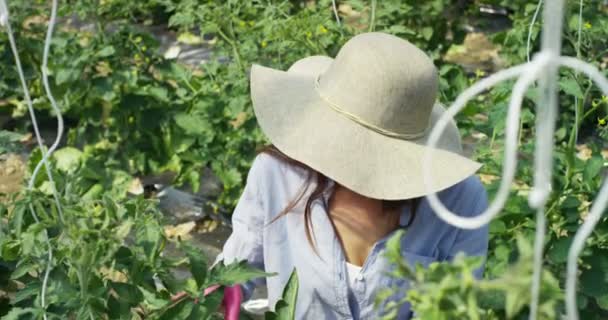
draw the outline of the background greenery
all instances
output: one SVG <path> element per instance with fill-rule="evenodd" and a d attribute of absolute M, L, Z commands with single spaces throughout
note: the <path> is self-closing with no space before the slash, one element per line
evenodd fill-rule
<path fill-rule="evenodd" d="M 342 44 L 355 34 L 371 30 L 388 32 L 410 40 L 433 57 L 441 75 L 441 101 L 447 104 L 473 82 L 493 70 L 467 70 L 446 60 L 446 53 L 459 49 L 470 27 L 487 31 L 496 17 L 484 15 L 480 8 L 492 5 L 507 9 L 510 28 L 489 34 L 490 39 L 499 49 L 505 67 L 526 61 L 528 29 L 537 3 L 532 1 L 360 0 L 340 1 L 342 25 L 336 24 L 330 1 L 178 0 L 129 1 L 125 0 L 61 0 L 60 17 L 64 21 L 55 33 L 49 65 L 52 88 L 68 127 L 63 150 L 55 157 L 58 186 L 73 219 L 60 222 L 47 198 L 49 186 L 44 175 L 39 175 L 35 194 L 27 194 L 2 210 L 0 263 L 12 273 L 11 280 L 0 277 L 0 290 L 14 292 L 16 288 L 1 289 L 18 279 L 27 286 L 16 290 L 24 299 L 0 300 L 0 314 L 18 305 L 39 305 L 36 290 L 44 262 L 42 230 L 47 230 L 58 247 L 60 262 L 75 261 L 72 244 L 61 242 L 57 227 L 65 228 L 69 239 L 94 245 L 105 232 L 115 233 L 115 228 L 126 228 L 112 210 L 126 211 L 132 224 L 157 227 L 158 221 L 144 200 L 129 199 L 126 192 L 133 177 L 173 172 L 175 184 L 187 183 L 197 190 L 202 167 L 210 167 L 223 183 L 223 192 L 215 202 L 230 211 L 238 199 L 256 148 L 266 142 L 256 123 L 249 98 L 248 71 L 253 62 L 285 70 L 298 59 L 313 54 L 335 55 Z M 553 191 L 547 210 L 549 228 L 545 246 L 545 265 L 548 272 L 546 319 L 563 312 L 562 293 L 566 256 L 572 237 L 588 211 L 605 172 L 606 127 L 597 124 L 608 114 L 608 100 L 584 77 L 562 69 L 560 80 L 560 111 L 557 129 Z M 534 236 L 534 211 L 528 207 L 526 197 L 531 183 L 536 90 L 531 88 L 523 105 L 517 182 L 502 215 L 491 223 L 491 241 L 485 276 L 489 280 L 507 277 L 527 255 L 519 253 Z M 512 83 L 504 83 L 471 102 L 458 118 L 462 134 L 476 144 L 475 158 L 486 165 L 479 172 L 492 197 L 501 176 L 505 115 Z M 462 294 L 458 277 L 448 278 L 468 268 L 464 262 L 459 269 L 434 271 L 418 278 L 437 284 L 441 278 L 457 287 L 426 287 L 414 308 L 430 319 L 461 317 L 526 318 L 528 298 L 514 304 L 507 291 L 526 297 L 511 284 L 500 287 L 493 304 L 468 302 L 466 310 L 453 309 L 455 299 L 448 294 L 453 289 Z M 49 13 L 48 1 L 10 1 L 11 19 L 35 105 L 41 124 L 54 131 L 54 117 L 42 86 L 40 70 L 43 40 Z M 584 1 L 579 45 L 579 1 L 568 1 L 563 53 L 591 62 L 606 73 L 607 51 L 608 9 L 602 0 Z M 590 239 L 580 262 L 579 308 L 583 319 L 608 319 L 608 222 L 603 218 Z M 5 32 L 0 37 L 0 115 L 10 118 L 0 136 L 1 150 L 15 151 L 16 133 L 24 134 L 32 130 Z M 201 39 L 212 48 L 211 60 L 194 68 L 164 57 L 150 29 L 156 26 L 176 32 L 184 41 Z M 76 305 L 55 303 L 63 312 L 81 316 L 80 305 L 111 318 L 110 298 L 97 301 L 99 294 L 85 291 Z M 113 239 L 99 250 L 104 257 L 88 267 L 102 279 L 99 270 L 121 264 L 121 239 Z M 86 287 L 76 274 L 88 274 L 76 264 L 67 264 L 64 275 L 54 275 L 81 291 Z M 48 212 L 41 225 L 18 211 L 19 203 L 27 200 L 40 204 L 39 212 Z M 170 274 L 171 264 L 161 259 L 146 266 L 162 274 Z M 103 226 L 98 235 L 69 234 L 70 227 L 93 229 Z M 532 30 L 532 51 L 538 50 L 541 21 Z M 69 17 L 90 23 L 89 28 L 78 28 L 64 22 Z M 151 290 L 143 279 L 129 278 L 127 282 L 138 288 Z M 148 250 L 145 241 L 127 250 Z M 523 277 L 519 288 L 527 288 L 529 277 Z M 143 301 L 138 300 L 120 310 L 129 310 Z M 513 247 L 514 240 L 522 238 L 519 250 Z M 23 279 L 29 270 L 36 275 Z M 104 223 L 106 214 L 115 219 Z M 481 288 L 466 289 L 478 294 Z M 414 276 L 402 270 L 401 276 Z"/>

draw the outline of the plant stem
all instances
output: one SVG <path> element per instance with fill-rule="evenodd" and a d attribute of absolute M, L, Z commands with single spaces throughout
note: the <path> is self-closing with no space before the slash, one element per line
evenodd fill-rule
<path fill-rule="evenodd" d="M 236 43 L 230 38 L 220 29 L 218 29 L 218 34 L 231 46 L 235 60 L 239 68 L 245 72 L 245 70 L 242 64 L 240 55 Z"/>
<path fill-rule="evenodd" d="M 372 0 L 371 5 L 371 11 L 370 22 L 368 30 L 369 32 L 373 32 L 375 28 L 375 22 L 376 16 L 375 18 L 376 12 L 377 0 Z"/>

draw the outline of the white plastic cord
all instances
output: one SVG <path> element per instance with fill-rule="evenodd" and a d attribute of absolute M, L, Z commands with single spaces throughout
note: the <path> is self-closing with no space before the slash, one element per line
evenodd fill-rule
<path fill-rule="evenodd" d="M 63 134 L 64 127 L 63 118 L 54 98 L 51 91 L 48 80 L 48 59 L 53 32 L 56 21 L 58 2 L 57 0 L 52 1 L 51 15 L 46 35 L 43 54 L 42 75 L 42 79 L 46 94 L 56 115 L 57 121 L 57 130 L 56 139 L 45 155 L 44 153 L 42 159 L 35 168 L 30 181 L 30 188 L 32 187 L 38 172 L 40 169 L 43 163 L 48 163 L 49 158 L 57 148 Z M 48 260 L 41 290 L 41 304 L 44 309 L 46 304 L 45 300 L 49 277 L 52 266 L 52 250 L 49 249 Z M 58 213 L 61 222 L 63 219 L 63 211 L 56 191 L 54 182 L 52 182 Z M 46 311 L 43 317 L 46 319 Z"/>
<path fill-rule="evenodd" d="M 540 98 L 537 105 L 536 120 L 536 147 L 534 155 L 534 180 L 532 189 L 528 197 L 528 203 L 531 208 L 537 209 L 537 222 L 534 248 L 533 271 L 529 320 L 535 320 L 537 316 L 542 271 L 543 267 L 542 263 L 546 220 L 544 208 L 552 189 L 551 183 L 553 164 L 553 154 L 555 127 L 557 119 L 558 99 L 558 65 L 552 60 L 543 70 L 539 82 Z M 554 58 L 559 57 L 562 45 L 562 31 L 565 2 L 564 0 L 554 0 L 546 3 L 543 13 L 542 50 Z"/>
<path fill-rule="evenodd" d="M 7 32 L 11 49 L 13 53 L 24 95 L 34 130 L 37 142 L 43 156 L 33 173 L 28 185 L 28 189 L 32 189 L 37 174 L 42 164 L 44 164 L 58 211 L 60 220 L 63 220 L 62 209 L 59 198 L 52 175 L 50 165 L 48 158 L 53 149 L 46 152 L 43 145 L 31 98 L 17 49 L 9 19 L 10 13 L 6 4 L 5 0 L 0 0 L 0 24 L 7 27 Z M 46 268 L 41 291 L 41 306 L 43 310 L 43 318 L 47 320 L 46 310 L 46 291 L 48 279 L 52 265 L 53 253 L 51 244 L 45 229 L 45 238 L 48 249 Z M 45 43 L 45 66 L 48 56 L 48 48 L 50 44 L 52 29 L 54 27 L 57 7 L 57 1 L 53 0 L 53 5 L 51 21 L 49 23 L 49 30 Z M 57 112 L 58 119 L 58 129 L 63 130 L 63 123 L 60 112 Z M 32 205 L 30 205 L 30 210 L 32 215 L 36 222 L 40 222 Z M 46 82 L 45 87 L 48 86 L 48 79 L 44 79 Z M 58 132 L 58 139 L 60 139 L 61 132 Z M 56 105 L 52 107 L 57 111 Z M 46 77 L 44 70 L 42 75 Z M 53 99 L 52 104 L 55 104 Z"/>
<path fill-rule="evenodd" d="M 459 216 L 449 211 L 439 200 L 434 192 L 426 196 L 432 208 L 440 218 L 454 226 L 465 229 L 476 229 L 486 224 L 501 211 L 508 197 L 510 188 L 515 174 L 516 162 L 518 119 L 520 106 L 515 105 L 513 97 L 509 110 L 506 128 L 506 137 L 504 158 L 503 175 L 500 186 L 495 198 L 486 211 L 475 217 L 468 218 Z M 458 112 L 463 109 L 470 100 L 487 89 L 503 81 L 522 75 L 534 80 L 540 68 L 537 67 L 531 71 L 533 64 L 531 63 L 502 70 L 476 83 L 462 93 L 440 118 L 431 131 L 427 145 L 432 148 L 437 145 L 440 136 L 450 120 Z M 430 169 L 431 157 L 430 151 L 425 153 L 423 164 L 423 173 L 425 185 L 428 191 L 432 185 L 433 180 Z M 524 83 L 519 80 L 519 88 Z"/>
<path fill-rule="evenodd" d="M 546 229 L 546 220 L 544 207 L 542 207 L 537 209 L 536 216 L 536 225 L 534 245 L 533 268 L 533 272 L 531 290 L 531 296 L 530 307 L 529 320 L 535 320 L 537 317 L 542 274 L 543 260 L 543 253 Z"/>
<path fill-rule="evenodd" d="M 43 56 L 43 62 L 41 67 L 43 84 L 47 96 L 56 115 L 57 121 L 57 134 L 54 142 L 49 149 L 47 153 L 43 155 L 42 161 L 38 162 L 29 181 L 29 188 L 32 188 L 38 173 L 44 163 L 47 163 L 50 157 L 60 144 L 64 129 L 64 123 L 63 118 L 51 91 L 48 80 L 48 59 L 54 28 L 56 22 L 57 8 L 58 5 L 57 0 L 53 0 L 52 3 L 51 15 L 46 35 Z M 59 217 L 63 222 L 63 211 L 56 192 L 54 192 L 54 196 L 56 197 Z M 54 182 L 52 182 L 53 186 L 54 189 Z"/>
<path fill-rule="evenodd" d="M 0 1 L 0 27 L 3 27 L 7 25 L 8 21 L 8 10 L 6 5 L 4 1 Z"/>
<path fill-rule="evenodd" d="M 576 300 L 576 288 L 578 268 L 577 261 L 588 237 L 589 237 L 605 211 L 608 204 L 608 179 L 604 178 L 604 182 L 585 221 L 578 230 L 569 251 L 567 265 L 566 292 L 566 304 L 567 318 L 571 320 L 578 320 L 578 316 Z M 582 72 L 592 79 L 604 94 L 608 96 L 608 79 L 593 65 L 571 57 L 560 57 L 559 64 Z"/>
<path fill-rule="evenodd" d="M 538 208 L 536 214 L 536 226 L 534 246 L 533 266 L 534 264 L 531 291 L 531 296 L 529 320 L 533 320 L 536 319 L 538 306 L 542 269 L 542 263 L 544 243 L 546 228 L 546 220 L 544 208 Z M 543 1 L 539 0 L 534 13 L 528 30 L 526 54 L 527 54 L 527 61 L 530 62 L 531 48 L 531 41 L 534 27 L 538 18 L 539 13 L 543 3 Z"/>
<path fill-rule="evenodd" d="M 530 62 L 531 46 L 531 39 L 533 31 L 533 28 L 536 23 L 543 1 L 539 0 L 536 9 L 529 27 L 527 41 L 527 51 L 526 49 L 527 55 L 527 61 Z"/>
<path fill-rule="evenodd" d="M 341 26 L 341 21 L 339 15 L 337 6 L 336 1 L 337 0 L 332 0 L 332 7 L 335 17 L 336 21 L 339 26 Z"/>
<path fill-rule="evenodd" d="M 530 319 L 536 319 L 542 267 L 542 256 L 545 228 L 544 206 L 551 190 L 551 177 L 553 144 L 557 107 L 557 79 L 559 66 L 565 66 L 586 74 L 599 86 L 604 94 L 608 96 L 608 81 L 595 66 L 572 57 L 560 57 L 561 45 L 561 33 L 548 30 L 561 30 L 563 24 L 564 0 L 557 0 L 547 3 L 544 11 L 545 23 L 543 37 L 542 50 L 533 61 L 527 64 L 502 71 L 477 83 L 461 94 L 440 119 L 431 132 L 427 145 L 434 148 L 449 119 L 462 109 L 467 102 L 484 89 L 513 76 L 522 75 L 514 87 L 508 111 L 505 142 L 505 161 L 503 171 L 503 178 L 495 199 L 486 211 L 475 217 L 465 218 L 456 215 L 445 208 L 434 193 L 427 196 L 430 205 L 442 220 L 460 228 L 473 229 L 488 223 L 501 209 L 508 195 L 508 188 L 512 181 L 516 164 L 514 141 L 518 131 L 514 128 L 517 123 L 523 95 L 530 84 L 538 77 L 541 83 L 542 94 L 537 114 L 537 147 L 535 151 L 535 172 L 533 189 L 528 198 L 530 207 L 537 209 L 537 227 L 535 240 L 534 273 L 532 284 L 532 298 L 530 306 Z M 587 218 L 576 234 L 568 256 L 566 287 L 566 296 L 567 318 L 571 320 L 578 320 L 576 300 L 576 283 L 578 258 L 588 238 L 599 221 L 608 204 L 608 178 L 604 183 Z M 432 182 L 430 168 L 428 164 L 432 160 L 427 151 L 423 167 L 425 185 L 428 189 Z M 582 19 L 582 0 L 579 11 L 579 23 Z M 579 51 L 580 49 L 580 24 L 579 26 Z"/>
<path fill-rule="evenodd" d="M 21 63 L 9 19 L 10 13 L 6 4 L 5 0 L 0 0 L 0 18 L 6 27 L 11 49 L 14 56 L 16 65 L 26 102 L 34 130 L 38 146 L 42 152 L 43 156 L 41 163 L 45 165 L 48 178 L 51 185 L 52 192 L 60 215 L 60 219 L 63 219 L 62 214 L 61 206 L 53 177 L 52 176 L 50 164 L 48 160 L 47 152 L 45 150 L 36 118 L 35 112 Z M 28 188 L 32 189 L 40 164 L 39 162 L 38 170 L 35 170 L 28 184 Z M 58 116 L 58 121 L 63 128 L 63 121 L 59 111 Z M 56 3 L 54 3 L 54 7 L 56 10 Z"/>

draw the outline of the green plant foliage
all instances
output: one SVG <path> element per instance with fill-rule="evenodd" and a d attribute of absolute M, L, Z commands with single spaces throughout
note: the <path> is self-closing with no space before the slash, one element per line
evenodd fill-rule
<path fill-rule="evenodd" d="M 250 267 L 241 261 L 225 266 L 221 262 L 208 271 L 206 260 L 197 249 L 183 241 L 174 242 L 166 237 L 162 224 L 162 218 L 154 202 L 141 197 L 129 198 L 115 196 L 121 187 L 100 188 L 99 195 L 90 196 L 92 188 L 82 173 L 90 170 L 80 151 L 68 147 L 58 151 L 51 160 L 62 197 L 63 220 L 59 216 L 53 198 L 48 196 L 48 179 L 38 179 L 36 190 L 19 194 L 8 205 L 0 205 L 0 263 L 3 275 L 0 288 L 9 298 L 0 310 L 6 319 L 17 319 L 27 314 L 37 319 L 42 313 L 41 290 L 46 268 L 50 266 L 45 298 L 47 315 L 52 319 L 78 318 L 82 319 L 222 319 L 218 313 L 223 289 L 204 297 L 203 290 L 213 285 L 232 285 L 268 275 Z M 177 270 L 189 271 L 193 278 L 183 279 L 177 276 Z M 163 254 L 170 242 L 178 252 L 170 256 Z M 39 152 L 32 155 L 30 167 L 41 157 Z M 176 301 L 172 296 L 181 292 L 187 293 Z M 53 248 L 49 257 L 49 246 Z"/>
<path fill-rule="evenodd" d="M 403 261 L 401 256 L 400 241 L 403 233 L 398 233 L 387 243 L 386 257 L 397 266 L 390 272 L 390 276 L 399 279 L 409 279 L 409 289 L 406 295 L 402 294 L 402 288 L 398 287 L 385 289 L 377 298 L 377 303 L 380 307 L 387 299 L 401 295 L 396 301 L 392 301 L 383 306 L 386 313 L 383 319 L 395 319 L 399 307 L 405 303 L 409 303 L 417 319 L 426 319 L 431 320 L 446 319 L 520 319 L 527 318 L 527 306 L 531 298 L 530 290 L 533 268 L 532 258 L 533 252 L 531 245 L 522 237 L 517 238 L 517 261 L 508 268 L 499 278 L 476 280 L 472 272 L 481 266 L 482 258 L 458 255 L 453 262 L 434 262 L 427 269 L 420 265 L 413 267 Z M 543 275 L 538 319 L 556 319 L 557 308 L 562 296 L 558 281 L 546 270 Z"/>
<path fill-rule="evenodd" d="M 295 320 L 295 311 L 297 300 L 299 286 L 299 282 L 296 270 L 294 269 L 283 291 L 282 297 L 276 304 L 273 311 L 266 312 L 265 317 L 266 320 Z"/>
<path fill-rule="evenodd" d="M 461 45 L 468 24 L 475 24 L 482 5 L 500 5 L 508 10 L 512 27 L 490 35 L 507 67 L 526 61 L 528 30 L 538 1 L 526 0 L 449 1 L 359 0 L 338 1 L 342 26 L 336 23 L 329 0 L 306 1 L 290 0 L 256 1 L 159 0 L 147 1 L 106 0 L 98 1 L 60 1 L 60 21 L 75 16 L 90 24 L 90 28 L 76 29 L 63 22 L 55 33 L 49 65 L 51 85 L 68 127 L 66 146 L 53 156 L 53 174 L 66 209 L 66 221 L 59 221 L 49 199 L 51 186 L 43 173 L 36 178 L 34 190 L 2 208 L 0 235 L 0 313 L 12 318 L 40 316 L 39 286 L 46 252 L 45 232 L 56 249 L 49 290 L 49 313 L 74 316 L 139 314 L 172 317 L 196 317 L 218 306 L 218 295 L 211 295 L 195 305 L 195 292 L 212 281 L 229 285 L 260 275 L 241 264 L 206 273 L 205 261 L 183 245 L 184 257 L 179 263 L 159 255 L 166 240 L 158 231 L 160 218 L 151 204 L 139 198 L 129 199 L 126 192 L 133 176 L 175 172 L 175 182 L 198 187 L 200 168 L 211 167 L 225 187 L 217 202 L 230 210 L 240 196 L 256 147 L 267 142 L 256 124 L 249 97 L 248 70 L 255 63 L 285 70 L 301 57 L 318 54 L 335 56 L 341 45 L 355 34 L 368 31 L 386 31 L 412 41 L 434 59 L 440 75 L 440 101 L 448 104 L 485 73 L 468 74 L 459 66 L 445 62 L 443 56 L 450 48 Z M 414 278 L 415 289 L 409 298 L 419 318 L 526 318 L 530 262 L 526 244 L 534 239 L 535 211 L 528 207 L 527 196 L 533 183 L 533 157 L 538 88 L 530 88 L 522 107 L 516 183 L 501 215 L 490 224 L 490 245 L 483 282 L 473 283 L 469 273 L 478 265 L 473 260 L 459 259 L 452 265 L 438 264 L 425 271 L 419 268 L 409 269 L 394 255 L 399 276 Z M 559 115 L 556 126 L 553 189 L 547 205 L 548 232 L 545 244 L 542 317 L 558 316 L 564 310 L 553 274 L 562 290 L 568 249 L 594 198 L 607 171 L 603 153 L 608 139 L 608 99 L 584 76 L 565 69 L 559 72 Z M 463 136 L 478 136 L 474 158 L 485 165 L 479 172 L 492 198 L 501 180 L 505 119 L 513 82 L 502 83 L 471 101 L 457 118 Z M 11 20 L 40 124 L 54 130 L 53 113 L 42 88 L 40 66 L 49 5 L 43 1 L 10 1 Z M 579 1 L 568 1 L 563 54 L 580 57 L 606 73 L 608 7 L 601 1 L 584 1 L 582 20 L 578 19 Z M 581 256 L 578 297 L 581 319 L 608 319 L 608 259 L 608 221 L 602 218 Z M 18 144 L 22 135 L 32 130 L 6 35 L 0 32 L 0 117 L 10 119 L 8 131 L 0 131 L 0 153 L 22 151 Z M 148 26 L 168 26 L 183 43 L 202 43 L 213 49 L 210 60 L 196 67 L 165 59 Z M 191 295 L 168 306 L 168 293 L 150 285 L 150 274 L 156 273 L 171 293 L 186 289 Z M 185 283 L 171 281 L 169 268 L 195 266 L 191 271 L 193 278 Z M 102 267 L 128 274 L 128 285 L 118 284 L 99 274 Z M 531 31 L 532 53 L 540 48 L 542 16 Z M 29 212 L 30 203 L 41 216 L 40 224 L 33 221 Z M 77 292 L 72 300 L 59 299 L 61 292 Z M 41 158 L 39 150 L 30 155 L 32 165 Z M 87 241 L 101 241 L 98 250 Z M 88 268 L 80 267 L 85 261 L 92 261 Z M 19 278 L 5 277 L 18 271 Z M 1 291 L 15 293 L 7 298 Z"/>
<path fill-rule="evenodd" d="M 96 7 L 87 1 L 73 1 L 60 7 L 60 17 L 74 14 L 93 25 L 93 29 L 59 28 L 55 33 L 49 65 L 52 87 L 69 128 L 67 144 L 81 149 L 85 148 L 107 167 L 133 175 L 157 174 L 167 171 L 176 173 L 176 183 L 188 182 L 196 191 L 199 181 L 199 169 L 204 166 L 211 167 L 225 185 L 219 203 L 233 208 L 240 193 L 256 147 L 266 142 L 255 121 L 249 97 L 248 70 L 252 64 L 257 63 L 284 70 L 301 57 L 318 54 L 334 56 L 342 44 L 355 34 L 372 29 L 393 33 L 410 39 L 441 62 L 441 53 L 450 47 L 444 31 L 455 24 L 442 13 L 449 8 L 440 0 L 423 5 L 427 13 L 412 9 L 419 5 L 414 2 L 384 1 L 378 6 L 372 22 L 368 3 L 361 1 L 352 1 L 347 4 L 362 13 L 351 22 L 340 27 L 336 24 L 328 0 L 309 3 L 298 1 L 184 1 L 157 0 L 135 3 L 124 1 L 101 1 Z M 42 89 L 39 70 L 44 32 L 45 7 L 31 4 L 13 4 L 13 18 L 23 62 L 27 69 L 35 106 L 44 122 L 51 123 L 50 105 Z M 197 38 L 192 29 L 211 36 L 212 58 L 208 63 L 192 68 L 161 57 L 157 41 L 140 24 L 165 22 L 180 33 L 180 39 Z M 0 102 L 5 101 L 11 114 L 25 130 L 30 126 L 14 68 L 13 58 L 7 46 L 0 46 L 0 71 L 9 76 L 0 80 Z M 434 24 L 433 30 L 423 25 L 422 21 Z M 445 82 L 441 90 L 451 90 Z M 396 28 L 407 20 L 407 27 Z"/>

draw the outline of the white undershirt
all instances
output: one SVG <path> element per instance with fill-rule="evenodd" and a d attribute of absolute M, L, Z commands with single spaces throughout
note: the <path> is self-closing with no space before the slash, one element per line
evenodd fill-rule
<path fill-rule="evenodd" d="M 348 262 L 346 262 L 347 272 L 347 279 L 349 286 L 353 287 L 355 282 L 361 271 L 362 267 L 354 265 Z"/>

